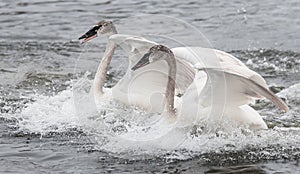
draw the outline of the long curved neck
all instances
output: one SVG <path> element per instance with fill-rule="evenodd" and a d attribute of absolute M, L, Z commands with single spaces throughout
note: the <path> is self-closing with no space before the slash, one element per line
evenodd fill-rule
<path fill-rule="evenodd" d="M 169 56 L 167 57 L 169 58 L 165 59 L 167 61 L 169 68 L 168 75 L 168 79 L 166 91 L 166 108 L 168 113 L 175 114 L 174 105 L 175 86 L 176 74 L 176 69 L 177 71 L 176 64 L 176 60 L 173 54 Z"/>
<path fill-rule="evenodd" d="M 103 92 L 103 88 L 106 78 L 107 72 L 109 68 L 110 63 L 116 47 L 115 43 L 111 42 L 113 41 L 108 40 L 108 43 L 102 59 L 100 64 L 99 65 L 95 76 L 93 85 L 94 93 L 101 95 L 105 92 Z"/>

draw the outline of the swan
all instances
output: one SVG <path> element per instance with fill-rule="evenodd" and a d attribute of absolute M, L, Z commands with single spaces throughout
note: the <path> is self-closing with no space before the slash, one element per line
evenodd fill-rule
<path fill-rule="evenodd" d="M 266 83 L 260 75 L 248 68 L 239 60 L 233 56 L 222 51 L 208 48 L 196 47 L 179 47 L 171 49 L 175 56 L 177 68 L 176 75 L 176 94 L 185 94 L 182 98 L 175 97 L 175 101 L 179 103 L 190 103 L 188 102 L 180 102 L 180 100 L 186 100 L 189 96 L 193 96 L 193 92 L 185 93 L 188 87 L 191 91 L 197 91 L 194 96 L 194 102 L 199 103 L 199 94 L 202 89 L 208 94 L 217 89 L 211 89 L 207 86 L 215 86 L 213 85 L 204 85 L 210 80 L 205 76 L 215 74 L 222 82 L 225 71 L 229 76 L 227 80 L 232 83 L 228 84 L 226 92 L 222 91 L 218 92 L 228 94 L 225 101 L 227 105 L 239 105 L 235 114 L 231 114 L 234 120 L 239 120 L 239 122 L 245 122 L 249 125 L 257 125 L 258 129 L 267 127 L 257 112 L 247 104 L 255 99 L 265 97 L 269 99 L 286 112 L 289 108 L 277 97 L 269 91 Z M 83 43 L 103 34 L 108 37 L 108 43 L 101 62 L 96 73 L 92 88 L 95 98 L 104 98 L 103 86 L 106 78 L 106 74 L 115 49 L 116 45 L 120 45 L 129 56 L 129 67 L 122 79 L 110 90 L 104 89 L 109 93 L 109 97 L 117 100 L 129 105 L 139 106 L 146 110 L 156 112 L 162 112 L 164 105 L 164 97 L 160 94 L 163 94 L 167 85 L 168 75 L 165 62 L 154 62 L 140 70 L 131 71 L 130 68 L 137 63 L 142 56 L 153 46 L 158 44 L 141 37 L 129 35 L 117 34 L 116 28 L 111 21 L 101 21 L 78 39 L 83 39 Z M 254 90 L 255 86 L 248 85 L 239 78 L 240 76 L 252 81 L 263 88 Z M 196 73 L 192 66 L 196 64 L 199 70 L 205 68 L 206 74 L 202 71 Z M 202 102 L 206 99 L 213 99 L 208 95 L 201 95 Z M 182 111 L 187 110 L 193 105 L 187 105 L 186 107 L 182 107 Z M 194 86 L 196 90 L 191 90 Z M 229 110 L 223 110 L 224 113 Z M 195 111 L 192 107 L 190 110 Z"/>
<path fill-rule="evenodd" d="M 128 35 L 122 35 L 118 34 L 113 22 L 104 20 L 99 22 L 79 38 L 79 41 L 83 39 L 82 43 L 85 43 L 101 35 L 107 36 L 108 40 L 105 51 L 94 78 L 91 90 L 94 96 L 96 102 L 105 98 L 117 100 L 127 105 L 137 106 L 150 112 L 160 112 L 163 110 L 164 100 L 163 94 L 166 84 L 168 76 L 163 64 L 159 63 L 153 64 L 142 71 L 131 72 L 130 67 L 137 62 L 142 55 L 148 51 L 153 45 L 157 45 L 157 43 L 147 40 L 141 37 Z M 106 75 L 115 50 L 117 45 L 119 45 L 128 53 L 129 59 L 129 64 L 128 69 L 123 77 L 119 80 L 115 86 L 109 89 L 103 87 L 106 79 Z M 176 76 L 176 88 L 178 93 L 182 93 L 192 81 L 196 71 L 184 60 L 177 59 L 178 70 Z"/>
<path fill-rule="evenodd" d="M 161 45 L 155 45 L 132 67 L 132 71 L 136 71 L 154 63 L 166 61 L 168 68 L 168 80 L 165 92 L 166 103 L 164 107 L 167 120 L 175 121 L 176 119 L 184 122 L 184 124 L 189 124 L 194 121 L 207 123 L 208 127 L 218 124 L 222 120 L 233 121 L 240 125 L 245 125 L 252 129 L 267 129 L 267 125 L 256 111 L 246 104 L 249 102 L 249 98 L 263 96 L 269 99 L 280 108 L 286 111 L 288 110 L 288 106 L 278 97 L 271 92 L 267 87 L 263 78 L 252 71 L 245 66 L 239 61 L 235 59 L 228 59 L 232 61 L 223 61 L 223 68 L 215 67 L 211 64 L 207 67 L 198 63 L 194 66 L 198 70 L 194 80 L 187 89 L 180 102 L 175 104 L 174 100 L 177 65 L 176 64 L 175 53 L 183 59 L 187 59 L 190 60 L 195 59 L 194 63 L 197 62 L 195 56 L 184 51 L 185 54 L 178 54 L 178 49 L 187 49 L 185 48 L 177 48 L 172 50 L 165 46 Z M 228 87 L 225 91 L 226 96 L 224 98 L 226 100 L 219 102 L 223 99 L 222 93 L 225 90 L 217 90 L 223 87 L 222 82 L 230 82 L 224 85 Z M 230 55 L 220 52 L 223 56 L 219 56 L 220 59 Z M 204 80 L 206 83 L 202 84 Z"/>

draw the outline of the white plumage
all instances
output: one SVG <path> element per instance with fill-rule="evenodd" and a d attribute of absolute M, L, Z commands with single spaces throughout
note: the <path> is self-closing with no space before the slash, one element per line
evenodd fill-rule
<path fill-rule="evenodd" d="M 184 95 L 181 97 L 175 97 L 175 103 L 178 122 L 185 124 L 197 124 L 204 121 L 209 125 L 215 125 L 224 120 L 230 120 L 250 127 L 264 129 L 268 127 L 257 112 L 252 108 L 247 105 L 255 99 L 265 97 L 270 100 L 281 109 L 287 112 L 288 108 L 284 102 L 270 91 L 264 79 L 258 74 L 247 67 L 239 60 L 233 56 L 225 52 L 213 49 L 197 47 L 178 47 L 171 49 L 175 56 L 176 66 L 176 87 L 175 85 L 176 94 Z M 93 84 L 92 91 L 96 100 L 100 101 L 106 98 L 117 100 L 128 105 L 135 105 L 151 112 L 163 112 L 167 100 L 165 94 L 169 78 L 169 68 L 166 61 L 156 61 L 135 71 L 131 71 L 131 67 L 137 63 L 149 50 L 152 47 L 158 44 L 141 37 L 129 35 L 116 34 L 116 30 L 112 22 L 108 21 L 101 21 L 85 34 L 79 38 L 86 42 L 94 38 L 98 35 L 107 35 L 109 38 L 105 53 L 97 70 Z M 107 89 L 103 90 L 106 74 L 115 49 L 117 45 L 121 46 L 123 50 L 127 53 L 129 60 L 129 66 L 123 78 L 111 89 Z"/>

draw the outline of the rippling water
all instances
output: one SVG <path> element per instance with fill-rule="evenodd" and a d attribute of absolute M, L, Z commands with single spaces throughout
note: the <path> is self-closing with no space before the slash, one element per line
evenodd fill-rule
<path fill-rule="evenodd" d="M 150 1 L 95 1 L 91 0 L 63 1 L 9 1 L 1 0 L 0 5 L 0 80 L 0 131 L 0 172 L 24 173 L 25 170 L 34 173 L 48 172 L 85 173 L 107 172 L 120 173 L 145 172 L 226 173 L 296 173 L 300 172 L 299 162 L 300 156 L 300 95 L 299 71 L 300 57 L 299 47 L 300 35 L 300 3 L 296 0 L 275 2 L 275 1 L 228 2 L 222 1 Z M 260 101 L 253 106 L 260 112 L 270 128 L 269 130 L 254 132 L 243 130 L 236 130 L 231 133 L 222 132 L 203 134 L 197 126 L 189 132 L 179 146 L 174 147 L 154 148 L 146 144 L 139 148 L 132 142 L 116 140 L 106 135 L 117 135 L 129 125 L 117 116 L 137 116 L 144 114 L 134 109 L 129 109 L 114 103 L 104 103 L 102 107 L 106 108 L 105 115 L 112 117 L 110 124 L 102 127 L 102 121 L 95 115 L 84 112 L 78 116 L 75 106 L 78 102 L 84 111 L 88 111 L 91 107 L 86 99 L 90 83 L 105 47 L 105 39 L 98 38 L 83 47 L 76 39 L 92 25 L 100 19 L 114 20 L 120 33 L 156 34 L 172 36 L 186 44 L 209 46 L 232 53 L 252 69 L 264 76 L 273 91 L 286 100 L 291 110 L 287 113 L 282 113 L 269 102 L 264 100 Z M 182 28 L 175 20 L 170 23 L 165 23 L 174 32 L 158 27 L 149 25 L 150 17 L 133 17 L 142 14 L 153 14 L 151 20 L 160 21 L 163 14 L 183 20 L 196 27 L 210 41 L 199 41 L 192 32 Z M 119 48 L 114 58 L 106 86 L 112 86 L 123 76 L 128 62 Z M 159 37 L 158 41 L 174 47 L 177 43 Z"/>

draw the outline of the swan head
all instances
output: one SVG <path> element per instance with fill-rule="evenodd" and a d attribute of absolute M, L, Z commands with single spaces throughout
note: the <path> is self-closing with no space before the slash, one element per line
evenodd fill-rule
<path fill-rule="evenodd" d="M 98 36 L 104 35 L 106 36 L 110 36 L 117 33 L 116 29 L 112 21 L 108 21 L 102 20 L 95 25 L 83 35 L 80 38 L 79 36 L 79 40 L 84 39 L 82 42 L 83 43 L 88 42 L 88 41 L 93 39 L 97 37 Z"/>
<path fill-rule="evenodd" d="M 149 64 L 153 63 L 157 61 L 164 60 L 166 60 L 173 56 L 174 56 L 173 52 L 167 47 L 163 45 L 153 45 L 155 46 L 151 47 L 147 53 L 143 55 L 143 56 L 131 69 L 134 71 Z"/>

